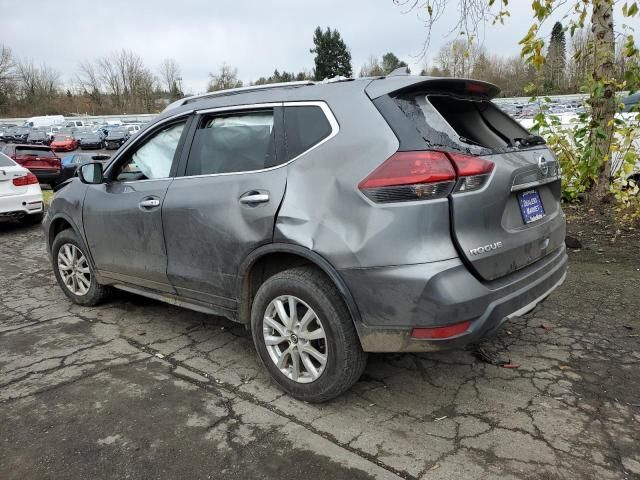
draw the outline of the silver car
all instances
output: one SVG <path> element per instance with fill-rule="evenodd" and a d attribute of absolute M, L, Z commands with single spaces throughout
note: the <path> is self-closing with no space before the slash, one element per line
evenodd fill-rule
<path fill-rule="evenodd" d="M 342 393 L 358 380 L 365 367 L 368 352 L 423 352 L 457 347 L 494 333 L 506 320 L 530 311 L 564 281 L 566 271 L 565 218 L 560 206 L 560 168 L 540 137 L 533 136 L 491 102 L 499 88 L 479 81 L 395 75 L 386 78 L 294 83 L 230 90 L 179 100 L 120 148 L 107 165 L 89 162 L 57 191 L 43 223 L 55 275 L 64 293 L 76 304 L 97 305 L 114 288 L 231 319 L 250 328 L 258 355 L 276 383 L 295 398 L 321 403 Z"/>

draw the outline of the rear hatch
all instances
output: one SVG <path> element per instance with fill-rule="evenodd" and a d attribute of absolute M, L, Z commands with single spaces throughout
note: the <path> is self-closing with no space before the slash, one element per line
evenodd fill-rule
<path fill-rule="evenodd" d="M 373 100 L 400 140 L 400 151 L 432 150 L 443 152 L 455 168 L 456 178 L 449 191 L 451 235 L 460 255 L 473 273 L 485 280 L 494 280 L 531 264 L 562 246 L 565 232 L 565 221 L 560 206 L 560 170 L 553 154 L 545 145 L 543 139 L 533 136 L 514 120 L 499 109 L 489 98 L 497 93 L 496 87 L 481 82 L 442 79 L 432 83 L 428 81 L 378 97 Z M 477 171 L 465 171 L 469 165 Z"/>
<path fill-rule="evenodd" d="M 15 161 L 29 170 L 56 170 L 60 169 L 60 159 L 55 155 L 51 149 L 47 147 L 27 146 L 15 146 Z"/>

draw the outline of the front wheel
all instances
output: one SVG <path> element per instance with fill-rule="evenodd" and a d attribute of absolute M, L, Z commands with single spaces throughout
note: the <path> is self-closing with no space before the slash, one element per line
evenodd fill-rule
<path fill-rule="evenodd" d="M 93 306 L 102 302 L 108 295 L 110 291 L 109 287 L 101 285 L 97 282 L 93 268 L 80 241 L 73 230 L 68 229 L 59 233 L 55 238 L 52 245 L 52 264 L 56 278 L 65 295 L 76 304 L 87 306 Z"/>
<path fill-rule="evenodd" d="M 277 385 L 295 398 L 314 403 L 324 402 L 338 396 L 348 389 L 358 380 L 365 368 L 367 356 L 361 348 L 353 322 L 341 296 L 331 281 L 319 270 L 309 267 L 299 267 L 273 275 L 258 289 L 252 308 L 251 322 L 253 339 L 260 359 Z"/>

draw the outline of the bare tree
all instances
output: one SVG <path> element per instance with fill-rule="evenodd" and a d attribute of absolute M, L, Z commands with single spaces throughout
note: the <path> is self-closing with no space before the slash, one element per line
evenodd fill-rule
<path fill-rule="evenodd" d="M 98 72 L 98 76 L 107 93 L 111 98 L 114 104 L 115 108 L 121 110 L 123 107 L 123 86 L 112 54 L 97 60 L 96 65 Z"/>
<path fill-rule="evenodd" d="M 162 86 L 169 94 L 172 101 L 183 96 L 182 79 L 180 69 L 178 65 L 174 59 L 168 58 L 161 63 L 159 70 Z"/>
<path fill-rule="evenodd" d="M 451 26 L 450 34 L 462 35 L 466 37 L 470 43 L 479 38 L 485 25 L 489 22 L 503 22 L 504 18 L 510 16 L 505 6 L 509 3 L 505 0 L 393 0 L 393 3 L 401 7 L 405 14 L 416 10 L 427 31 L 427 33 L 418 57 L 424 58 L 430 45 L 432 28 L 439 21 L 444 17 L 447 10 L 455 7 L 459 11 L 456 16 L 446 14 L 446 19 L 452 19 L 455 23 Z"/>
<path fill-rule="evenodd" d="M 207 90 L 208 92 L 227 89 L 240 87 L 243 85 L 242 81 L 237 78 L 237 69 L 225 63 L 223 63 L 218 74 L 209 73 L 210 81 Z"/>
<path fill-rule="evenodd" d="M 15 66 L 11 50 L 7 47 L 1 44 L 0 49 L 0 112 L 6 112 L 9 106 L 10 100 L 15 91 L 15 82 L 16 78 L 15 73 Z"/>
<path fill-rule="evenodd" d="M 475 43 L 470 44 L 460 39 L 455 39 L 443 45 L 436 55 L 435 62 L 444 76 L 469 77 L 480 54 L 483 53 L 483 49 Z"/>
<path fill-rule="evenodd" d="M 15 76 L 14 67 L 15 67 L 12 54 L 11 49 L 3 45 L 0 45 L 0 87 L 6 83 L 14 80 Z"/>
<path fill-rule="evenodd" d="M 380 76 L 384 75 L 384 71 L 382 67 L 378 58 L 374 55 L 370 55 L 367 61 L 361 68 L 359 75 L 361 77 L 373 77 Z"/>

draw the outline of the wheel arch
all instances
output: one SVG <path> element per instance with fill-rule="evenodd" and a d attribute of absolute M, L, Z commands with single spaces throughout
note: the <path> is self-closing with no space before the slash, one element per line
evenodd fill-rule
<path fill-rule="evenodd" d="M 238 321 L 244 324 L 250 324 L 252 302 L 259 287 L 269 276 L 291 267 L 308 264 L 314 266 L 323 272 L 337 288 L 346 305 L 356 329 L 359 330 L 360 316 L 357 305 L 346 284 L 335 268 L 323 257 L 317 253 L 299 245 L 282 243 L 273 243 L 258 248 L 249 254 L 240 267 L 237 285 L 238 299 L 239 297 Z M 272 267 L 266 273 L 262 267 Z"/>
<path fill-rule="evenodd" d="M 47 247 L 50 253 L 55 237 L 62 231 L 68 229 L 72 229 L 81 243 L 85 251 L 85 254 L 95 269 L 95 265 L 92 256 L 81 230 L 75 223 L 72 218 L 64 213 L 57 213 L 47 226 Z"/>

